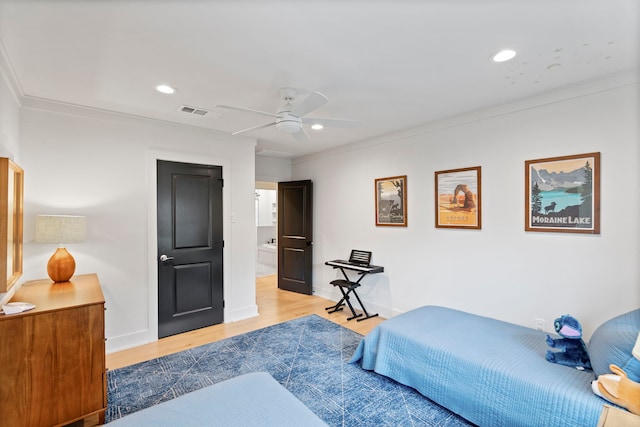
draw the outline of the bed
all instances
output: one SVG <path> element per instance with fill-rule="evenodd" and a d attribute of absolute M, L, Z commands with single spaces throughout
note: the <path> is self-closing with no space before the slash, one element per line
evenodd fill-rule
<path fill-rule="evenodd" d="M 292 427 L 309 426 L 328 427 L 325 423 L 269 374 L 264 372 L 257 372 L 242 375 L 198 390 L 134 413 L 109 423 L 108 426 L 126 427 L 130 426 L 141 427 L 147 426 L 160 427 L 178 426 L 183 427 L 215 425 L 230 427 L 237 426 L 268 427 L 277 426 Z"/>
<path fill-rule="evenodd" d="M 605 402 L 591 392 L 591 382 L 597 375 L 608 372 L 609 362 L 623 365 L 629 357 L 640 327 L 640 309 L 607 321 L 595 331 L 588 345 L 594 371 L 583 371 L 548 362 L 545 358 L 547 348 L 545 332 L 444 307 L 425 306 L 387 320 L 374 328 L 359 344 L 351 360 L 352 363 L 360 362 L 363 369 L 371 370 L 414 388 L 425 396 L 479 426 L 596 426 Z"/>

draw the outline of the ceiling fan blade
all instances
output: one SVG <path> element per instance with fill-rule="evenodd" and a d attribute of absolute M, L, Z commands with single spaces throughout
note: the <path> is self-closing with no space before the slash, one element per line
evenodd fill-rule
<path fill-rule="evenodd" d="M 317 118 L 306 117 L 302 118 L 302 123 L 311 125 L 316 124 L 320 124 L 326 127 L 330 127 L 351 128 L 360 126 L 362 122 L 355 120 L 343 119 L 321 118 Z"/>
<path fill-rule="evenodd" d="M 301 117 L 325 104 L 329 100 L 326 96 L 318 92 L 313 92 L 301 102 L 293 107 L 290 113 L 298 117 Z"/>
<path fill-rule="evenodd" d="M 216 105 L 216 107 L 233 110 L 245 112 L 249 112 L 264 115 L 271 117 L 276 117 L 276 114 L 271 113 L 258 110 L 251 109 L 240 107 L 231 106 L 225 105 Z"/>
<path fill-rule="evenodd" d="M 311 142 L 309 137 L 302 128 L 300 131 L 295 133 L 290 134 L 292 135 L 292 136 L 297 142 L 302 143 L 309 143 Z"/>
<path fill-rule="evenodd" d="M 255 130 L 264 128 L 275 125 L 277 123 L 275 122 L 271 122 L 263 124 L 262 124 L 234 132 L 230 135 L 235 135 Z"/>

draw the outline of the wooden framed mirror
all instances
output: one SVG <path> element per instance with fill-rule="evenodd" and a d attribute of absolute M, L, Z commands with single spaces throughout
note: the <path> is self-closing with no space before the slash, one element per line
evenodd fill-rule
<path fill-rule="evenodd" d="M 6 293 L 18 280 L 22 274 L 23 240 L 23 198 L 24 172 L 20 167 L 8 158 L 0 158 L 0 293 Z"/>

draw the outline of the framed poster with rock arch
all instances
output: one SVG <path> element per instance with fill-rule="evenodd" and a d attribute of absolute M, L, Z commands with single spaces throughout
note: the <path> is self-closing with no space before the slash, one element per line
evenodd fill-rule
<path fill-rule="evenodd" d="M 600 152 L 549 158 L 525 161 L 525 231 L 600 234 Z"/>
<path fill-rule="evenodd" d="M 435 172 L 435 187 L 436 201 L 435 205 L 436 215 L 436 228 L 481 229 L 481 166 L 476 166 Z"/>

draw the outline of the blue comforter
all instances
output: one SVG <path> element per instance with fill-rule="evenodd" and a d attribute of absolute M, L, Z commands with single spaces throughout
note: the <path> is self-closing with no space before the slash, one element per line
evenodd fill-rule
<path fill-rule="evenodd" d="M 593 373 L 551 363 L 544 358 L 548 347 L 545 340 L 546 333 L 516 325 L 443 307 L 425 306 L 384 321 L 363 338 L 350 362 L 361 362 L 363 369 L 372 370 L 418 390 L 425 396 L 480 426 L 552 426 L 575 427 L 596 426 L 605 401 L 592 394 L 590 383 L 595 378 Z"/>

